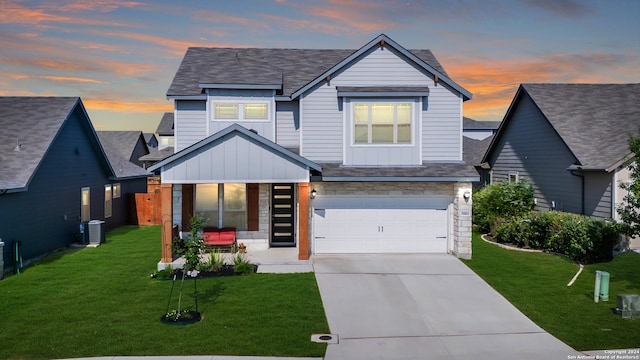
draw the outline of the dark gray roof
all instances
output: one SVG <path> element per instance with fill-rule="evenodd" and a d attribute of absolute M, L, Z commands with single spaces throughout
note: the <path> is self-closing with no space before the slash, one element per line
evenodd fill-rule
<path fill-rule="evenodd" d="M 608 169 L 629 154 L 628 141 L 628 134 L 632 133 L 637 135 L 640 128 L 640 84 L 522 84 L 521 87 L 532 99 L 585 169 Z"/>
<path fill-rule="evenodd" d="M 140 177 L 150 176 L 151 175 L 148 171 L 124 158 L 122 156 L 116 149 L 112 148 L 112 145 L 108 143 L 102 143 L 103 148 L 112 167 L 115 173 L 116 178 L 121 179 L 133 178 Z"/>
<path fill-rule="evenodd" d="M 282 86 L 282 96 L 289 96 L 356 52 L 358 50 L 332 49 L 284 49 L 262 48 L 215 48 L 189 47 L 168 91 L 166 96 L 195 96 L 203 94 L 203 89 L 198 85 L 205 84 L 266 85 L 278 84 Z M 408 50 L 415 56 L 446 76 L 446 72 L 430 50 Z"/>
<path fill-rule="evenodd" d="M 478 121 L 464 116 L 463 121 L 463 130 L 494 130 L 498 129 L 499 125 L 500 125 L 501 121 Z"/>
<path fill-rule="evenodd" d="M 154 138 L 155 138 L 155 134 L 153 133 L 143 133 L 144 139 L 147 144 Z M 157 142 L 157 139 L 156 140 Z"/>
<path fill-rule="evenodd" d="M 346 166 L 336 163 L 321 163 L 323 180 L 347 181 L 356 179 L 374 181 L 470 181 L 478 181 L 478 174 L 474 167 L 465 163 L 425 163 L 421 166 L 378 167 L 368 167 Z"/>
<path fill-rule="evenodd" d="M 174 136 L 174 112 L 165 112 L 162 117 L 158 126 L 155 132 L 160 136 Z"/>
<path fill-rule="evenodd" d="M 142 141 L 146 147 L 146 142 L 141 131 L 97 131 L 98 136 L 103 147 L 107 147 L 129 161 L 133 161 L 132 156 L 139 141 Z"/>
<path fill-rule="evenodd" d="M 0 97 L 0 190 L 7 189 L 22 189 L 26 187 L 55 138 L 75 107 L 82 104 L 78 97 Z M 18 145 L 19 143 L 19 151 L 15 151 Z M 91 125 L 87 117 L 87 122 Z"/>
<path fill-rule="evenodd" d="M 479 140 L 464 136 L 463 139 L 463 158 L 466 163 L 474 166 L 478 166 L 481 164 L 483 157 L 491 142 L 494 136 L 492 135 L 482 140 Z"/>
<path fill-rule="evenodd" d="M 140 157 L 139 160 L 142 161 L 160 161 L 174 154 L 174 148 L 172 147 L 164 147 L 166 148 L 158 149 L 154 149 L 148 154 Z"/>

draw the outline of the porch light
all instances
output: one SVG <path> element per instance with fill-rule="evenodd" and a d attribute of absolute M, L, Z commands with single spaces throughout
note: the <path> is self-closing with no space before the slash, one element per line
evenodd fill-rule
<path fill-rule="evenodd" d="M 471 194 L 472 193 L 468 190 L 466 190 L 463 195 L 464 199 L 464 200 L 468 202 L 470 198 Z"/>
<path fill-rule="evenodd" d="M 317 194 L 317 191 L 314 189 L 313 188 L 310 194 L 310 198 L 312 199 L 316 199 L 315 198 Z"/>

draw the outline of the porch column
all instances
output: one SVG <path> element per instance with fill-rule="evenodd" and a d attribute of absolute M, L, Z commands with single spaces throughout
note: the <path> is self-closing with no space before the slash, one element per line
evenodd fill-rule
<path fill-rule="evenodd" d="M 161 186 L 161 202 L 162 210 L 161 214 L 162 232 L 162 252 L 161 263 L 165 264 L 169 264 L 173 262 L 172 248 L 173 232 L 172 230 L 173 226 L 173 188 L 172 184 L 167 184 L 163 183 Z"/>
<path fill-rule="evenodd" d="M 309 183 L 298 183 L 298 192 L 299 214 L 298 221 L 299 225 L 298 232 L 298 247 L 299 251 L 298 258 L 300 260 L 308 260 L 310 256 L 309 245 Z"/>

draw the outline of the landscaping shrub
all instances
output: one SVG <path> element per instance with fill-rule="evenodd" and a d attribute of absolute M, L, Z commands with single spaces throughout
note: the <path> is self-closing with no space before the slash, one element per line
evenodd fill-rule
<path fill-rule="evenodd" d="M 531 211 L 534 206 L 533 194 L 534 194 L 533 188 L 525 179 L 515 183 L 507 183 L 493 184 L 488 186 L 474 194 L 473 207 L 473 222 L 481 232 L 490 232 L 495 233 L 502 222 L 513 217 L 521 217 Z"/>
<path fill-rule="evenodd" d="M 594 220 L 586 216 L 576 214 L 554 211 L 547 212 L 534 212 L 522 217 L 513 217 L 498 226 L 494 235 L 498 242 L 509 242 L 521 247 L 528 247 L 565 255 L 574 260 L 581 263 L 589 263 L 612 260 L 612 250 L 617 240 L 621 230 L 620 225 L 614 222 Z"/>

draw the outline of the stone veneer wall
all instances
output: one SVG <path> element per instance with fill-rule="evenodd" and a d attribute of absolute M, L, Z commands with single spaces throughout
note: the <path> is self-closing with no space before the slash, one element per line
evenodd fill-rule
<path fill-rule="evenodd" d="M 451 235 L 453 244 L 452 253 L 460 258 L 471 259 L 471 210 L 472 198 L 465 202 L 464 197 L 465 191 L 472 192 L 472 184 L 468 182 L 455 183 L 451 182 L 314 182 L 310 184 L 310 189 L 315 189 L 319 195 L 328 196 L 373 196 L 451 196 L 452 204 L 449 208 L 451 223 Z M 310 212 L 310 227 L 312 223 L 312 212 Z"/>
<path fill-rule="evenodd" d="M 455 184 L 455 191 L 457 196 L 454 198 L 453 211 L 454 224 L 453 229 L 454 233 L 453 252 L 458 258 L 471 259 L 472 253 L 471 241 L 472 237 L 472 184 L 467 182 L 468 183 L 459 183 Z M 464 193 L 468 191 L 471 196 L 468 200 L 464 200 Z"/>

